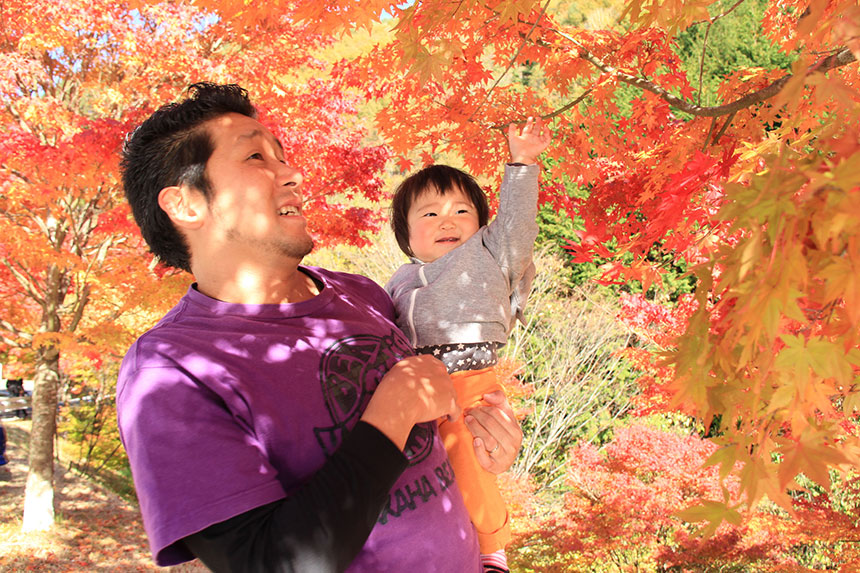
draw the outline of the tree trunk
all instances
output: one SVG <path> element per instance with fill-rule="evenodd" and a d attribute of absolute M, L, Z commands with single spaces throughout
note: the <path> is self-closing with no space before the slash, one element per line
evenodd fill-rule
<path fill-rule="evenodd" d="M 56 427 L 57 397 L 59 382 L 59 351 L 54 345 L 42 346 L 37 353 L 35 373 L 35 384 L 32 402 L 32 424 L 29 451 L 29 470 L 26 484 L 23 523 L 23 531 L 36 531 L 49 529 L 54 524 L 54 502 L 53 479 L 54 439 Z"/>

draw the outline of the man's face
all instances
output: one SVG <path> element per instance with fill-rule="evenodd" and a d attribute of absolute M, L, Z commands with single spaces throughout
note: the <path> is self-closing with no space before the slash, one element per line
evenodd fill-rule
<path fill-rule="evenodd" d="M 278 261 L 284 257 L 300 260 L 312 250 L 313 242 L 307 231 L 306 220 L 302 213 L 302 174 L 286 163 L 282 147 L 271 132 L 254 119 L 240 114 L 230 113 L 211 120 L 205 126 L 212 138 L 215 148 L 206 165 L 206 172 L 212 190 L 208 205 L 212 239 L 222 243 L 224 258 L 231 257 L 239 263 L 267 260 Z"/>

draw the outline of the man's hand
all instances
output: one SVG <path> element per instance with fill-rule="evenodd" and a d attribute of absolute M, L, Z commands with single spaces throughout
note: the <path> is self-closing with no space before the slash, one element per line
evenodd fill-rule
<path fill-rule="evenodd" d="M 529 117 L 521 131 L 517 124 L 513 123 L 509 125 L 507 134 L 512 163 L 534 164 L 540 154 L 547 148 L 551 139 L 550 130 L 544 124 L 541 118 Z"/>
<path fill-rule="evenodd" d="M 484 395 L 484 401 L 487 405 L 478 406 L 467 410 L 465 414 L 465 423 L 475 438 L 473 442 L 477 459 L 480 465 L 486 470 L 494 474 L 498 474 L 508 470 L 516 459 L 522 444 L 523 433 L 507 400 L 501 390 Z"/>
<path fill-rule="evenodd" d="M 418 423 L 431 421 L 447 416 L 453 420 L 460 416 L 461 410 L 456 403 L 456 394 L 451 380 L 443 363 L 430 355 L 411 356 L 399 362 L 386 373 L 374 393 L 361 419 L 377 428 L 402 450 L 405 445 L 412 427 Z"/>

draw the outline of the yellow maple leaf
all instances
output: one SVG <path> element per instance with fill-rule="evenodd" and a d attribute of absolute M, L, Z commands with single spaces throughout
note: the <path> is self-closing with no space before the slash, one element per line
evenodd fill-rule
<path fill-rule="evenodd" d="M 786 492 L 786 486 L 791 477 L 787 481 L 782 481 L 778 474 L 777 466 L 771 460 L 771 451 L 767 448 L 758 448 L 755 455 L 749 456 L 740 472 L 741 487 L 746 493 L 749 504 L 754 505 L 765 496 L 791 514 L 794 514 L 792 499 Z"/>
<path fill-rule="evenodd" d="M 719 464 L 720 468 L 720 476 L 724 479 L 732 470 L 737 460 L 737 448 L 732 446 L 724 446 L 719 448 L 704 462 L 703 466 L 708 467 Z"/>
<path fill-rule="evenodd" d="M 830 302 L 842 299 L 847 314 L 854 324 L 860 323 L 860 278 L 857 273 L 860 269 L 854 264 L 853 257 L 834 257 L 818 275 L 825 281 L 825 295 Z"/>
<path fill-rule="evenodd" d="M 851 415 L 855 412 L 860 412 L 860 390 L 847 393 L 843 401 L 843 412 L 848 415 Z"/>
<path fill-rule="evenodd" d="M 501 3 L 500 6 L 501 10 L 499 14 L 499 18 L 502 23 L 517 22 L 520 14 L 529 14 L 535 6 L 535 0 L 510 0 Z"/>
<path fill-rule="evenodd" d="M 779 108 L 786 105 L 788 109 L 787 115 L 791 116 L 797 111 L 806 83 L 806 74 L 808 67 L 808 63 L 804 58 L 800 58 L 792 64 L 792 75 L 780 91 L 778 95 L 774 97 L 773 104 L 775 108 Z"/>
<path fill-rule="evenodd" d="M 783 456 L 779 471 L 780 480 L 784 485 L 801 473 L 828 490 L 830 486 L 829 468 L 845 464 L 849 461 L 842 452 L 829 443 L 827 432 L 810 427 L 796 440 L 784 440 L 780 452 Z"/>
<path fill-rule="evenodd" d="M 697 504 L 675 513 L 676 516 L 689 523 L 707 522 L 707 525 L 696 531 L 696 534 L 706 538 L 714 534 L 721 523 L 726 521 L 734 525 L 740 525 L 741 521 L 741 516 L 735 507 L 731 507 L 725 502 L 706 500 L 702 500 Z"/>
<path fill-rule="evenodd" d="M 860 5 L 854 5 L 844 8 L 839 16 L 839 20 L 833 28 L 837 38 L 849 48 L 856 59 L 860 61 Z"/>

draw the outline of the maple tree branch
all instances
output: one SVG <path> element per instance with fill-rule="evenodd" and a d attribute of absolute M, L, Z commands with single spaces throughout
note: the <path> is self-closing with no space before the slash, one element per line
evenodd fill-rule
<path fill-rule="evenodd" d="M 22 339 L 32 341 L 32 335 L 20 330 L 5 319 L 0 319 L 0 328 L 9 332 Z M 14 341 L 3 335 L 2 339 L 5 344 L 19 348 L 23 348 L 26 346 Z"/>
<path fill-rule="evenodd" d="M 33 131 L 11 101 L 6 107 L 6 109 L 9 113 L 17 122 L 20 128 L 27 133 L 33 133 Z M 19 88 L 23 92 L 29 91 L 20 79 L 17 73 L 15 75 Z"/>
<path fill-rule="evenodd" d="M 532 34 L 539 24 L 551 0 L 546 0 L 541 9 L 539 14 L 528 33 L 526 34 L 516 52 L 512 57 L 504 71 L 499 76 L 491 87 L 485 94 L 483 99 L 473 111 L 466 121 L 471 121 L 485 103 L 507 73 L 512 68 L 524 47 L 526 46 Z"/>
<path fill-rule="evenodd" d="M 99 188 L 99 191 L 91 198 L 87 201 L 81 200 L 77 202 L 80 206 L 74 209 L 71 204 L 66 205 L 66 209 L 69 213 L 72 220 L 71 226 L 72 230 L 72 242 L 74 246 L 73 251 L 76 255 L 83 257 L 90 240 L 91 236 L 97 225 L 96 215 L 101 211 L 99 206 L 100 202 L 107 195 L 103 188 Z"/>
<path fill-rule="evenodd" d="M 8 170 L 12 176 L 13 175 L 25 183 L 30 184 L 33 182 L 22 172 L 13 168 Z"/>
<path fill-rule="evenodd" d="M 562 107 L 542 117 L 542 119 L 547 120 L 551 119 L 557 116 L 562 114 L 577 105 L 582 101 L 592 92 L 593 88 L 589 88 L 578 97 L 574 100 L 570 102 Z"/>
<path fill-rule="evenodd" d="M 574 487 L 578 490 L 580 494 L 592 503 L 598 503 L 602 500 L 602 496 L 594 492 L 589 488 L 583 484 L 578 482 L 574 482 Z"/>
<path fill-rule="evenodd" d="M 761 89 L 741 97 L 733 102 L 717 106 L 701 106 L 692 104 L 672 94 L 649 80 L 635 76 L 608 65 L 592 54 L 573 38 L 562 32 L 555 30 L 559 34 L 576 44 L 580 48 L 578 56 L 588 61 L 603 72 L 610 74 L 624 82 L 655 94 L 674 107 L 689 114 L 702 117 L 717 117 L 732 114 L 775 96 L 794 76 L 790 74 L 779 79 Z M 848 48 L 843 48 L 836 53 L 820 60 L 808 68 L 806 73 L 824 73 L 832 69 L 846 65 L 855 61 L 855 57 Z"/>
<path fill-rule="evenodd" d="M 731 112 L 726 119 L 722 127 L 717 134 L 713 138 L 712 144 L 716 145 L 721 137 L 725 132 L 735 116 L 736 112 Z"/>
<path fill-rule="evenodd" d="M 702 152 L 706 149 L 709 143 L 716 124 L 716 117 L 712 117 L 711 120 L 710 126 L 702 147 Z"/>
<path fill-rule="evenodd" d="M 706 22 L 708 22 L 703 40 L 702 51 L 699 67 L 699 76 L 697 96 L 697 105 L 701 105 L 701 98 L 703 78 L 704 64 L 706 53 L 707 43 L 710 31 L 715 22 L 732 12 L 746 0 L 738 0 L 734 5 L 724 12 Z"/>
<path fill-rule="evenodd" d="M 0 30 L 2 30 L 5 43 L 8 46 L 14 45 L 11 40 L 7 31 L 6 18 L 7 9 L 6 8 L 5 2 L 0 2 Z"/>
<path fill-rule="evenodd" d="M 452 19 L 453 19 L 463 6 L 464 2 L 462 0 L 458 2 L 456 7 L 450 17 Z"/>
<path fill-rule="evenodd" d="M 4 335 L 0 335 L 0 341 L 10 347 L 15 348 L 26 348 L 27 346 L 19 343 L 9 338 Z"/>
<path fill-rule="evenodd" d="M 65 216 L 61 219 L 55 219 L 56 223 L 52 230 L 50 226 L 45 227 L 49 229 L 48 240 L 57 252 L 61 251 L 69 231 L 70 222 Z M 50 225 L 50 220 L 48 222 Z"/>
<path fill-rule="evenodd" d="M 25 207 L 17 210 L 18 212 L 7 210 L 0 211 L 0 215 L 6 220 L 13 225 L 21 227 L 25 226 L 22 222 L 22 220 L 31 219 L 35 218 L 35 215 L 31 209 Z M 1 194 L 0 197 L 4 197 Z"/>
<path fill-rule="evenodd" d="M 731 13 L 744 2 L 747 0 L 738 0 L 737 2 L 724 12 L 714 17 L 707 19 L 699 20 L 691 23 L 690 27 L 704 23 L 712 23 L 721 18 Z"/>
<path fill-rule="evenodd" d="M 574 100 L 555 110 L 547 114 L 540 116 L 542 120 L 549 120 L 562 114 L 579 104 L 582 101 L 593 91 L 593 88 L 589 88 Z M 489 129 L 503 130 L 508 127 L 509 123 L 503 124 L 494 124 L 489 126 Z M 448 107 L 443 104 L 438 103 L 444 107 Z"/>
<path fill-rule="evenodd" d="M 47 221 L 47 217 L 37 212 L 33 209 L 28 207 L 20 210 L 27 214 L 26 215 L 17 219 L 15 221 L 18 226 L 25 227 L 28 219 L 50 243 L 51 237 L 51 230 Z"/>
<path fill-rule="evenodd" d="M 706 29 L 703 41 L 699 65 L 699 74 L 697 90 L 697 105 L 701 105 L 701 100 L 703 80 L 704 66 L 707 50 L 707 43 L 710 30 L 713 23 L 709 23 Z"/>
<path fill-rule="evenodd" d="M 3 259 L 3 263 L 10 271 L 28 296 L 41 306 L 43 306 L 44 298 L 38 295 L 38 288 L 36 282 L 32 276 L 30 276 L 26 269 L 20 271 L 14 267 L 8 259 Z"/>
<path fill-rule="evenodd" d="M 72 317 L 67 327 L 67 332 L 74 332 L 83 316 L 83 313 L 88 302 L 91 289 L 91 284 L 86 284 L 82 290 L 81 294 L 76 300 Z"/>
<path fill-rule="evenodd" d="M 72 321 L 69 327 L 69 331 L 73 332 L 76 328 L 83 315 L 84 309 L 89 301 L 91 286 L 89 282 L 89 277 L 95 272 L 95 268 L 103 264 L 108 251 L 114 242 L 114 236 L 108 236 L 104 241 L 100 243 L 95 251 L 95 256 L 91 257 L 85 270 L 79 280 L 75 281 L 76 287 L 76 298 L 73 308 L 74 308 Z M 78 288 L 80 284 L 84 284 L 82 288 Z M 116 312 L 114 319 L 119 315 Z"/>

